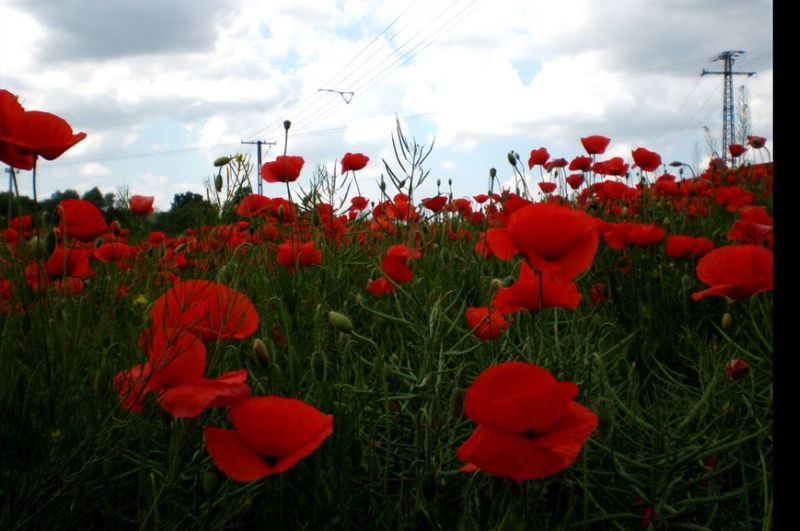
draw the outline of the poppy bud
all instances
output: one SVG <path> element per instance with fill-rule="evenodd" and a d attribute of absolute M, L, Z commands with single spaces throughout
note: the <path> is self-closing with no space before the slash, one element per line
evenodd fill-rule
<path fill-rule="evenodd" d="M 439 179 L 437 179 L 436 184 L 437 184 L 437 188 L 441 186 L 441 180 Z"/>
<path fill-rule="evenodd" d="M 385 182 L 382 178 L 379 184 L 379 189 L 380 187 L 381 192 L 385 192 L 386 188 L 386 186 Z"/>
<path fill-rule="evenodd" d="M 517 162 L 515 155 L 513 150 L 509 152 L 507 157 L 509 162 L 512 166 L 516 166 Z"/>
<path fill-rule="evenodd" d="M 721 327 L 725 330 L 726 330 L 730 329 L 733 323 L 733 319 L 731 313 L 727 312 L 723 314 L 721 322 Z"/>
<path fill-rule="evenodd" d="M 217 472 L 215 468 L 210 468 L 204 472 L 202 476 L 202 485 L 203 491 L 207 496 L 211 496 L 217 491 L 219 482 L 219 477 Z"/>
<path fill-rule="evenodd" d="M 267 369 L 271 368 L 272 364 L 272 359 L 270 355 L 264 342 L 260 339 L 256 338 L 253 342 L 252 352 L 254 359 Z"/>
<path fill-rule="evenodd" d="M 493 167 L 489 169 L 489 172 L 490 178 L 495 178 L 497 173 L 497 172 L 496 168 Z"/>
<path fill-rule="evenodd" d="M 500 279 L 496 278 L 493 278 L 490 284 L 492 291 L 495 291 L 503 287 L 504 287 L 504 281 Z"/>
<path fill-rule="evenodd" d="M 403 188 L 405 184 L 407 179 L 402 179 L 398 184 L 398 188 L 401 189 Z"/>
<path fill-rule="evenodd" d="M 448 186 L 452 186 L 452 179 L 448 179 Z"/>
<path fill-rule="evenodd" d="M 327 372 L 327 365 L 328 365 L 326 357 L 321 351 L 316 350 L 312 353 L 311 360 L 311 365 L 312 373 L 317 381 L 322 382 L 326 380 Z"/>
<path fill-rule="evenodd" d="M 222 177 L 221 174 L 216 174 L 214 182 L 216 191 L 219 193 L 222 191 L 223 183 Z"/>
<path fill-rule="evenodd" d="M 226 156 L 222 156 L 215 159 L 213 163 L 214 167 L 221 167 L 226 165 L 230 162 L 231 158 Z"/>
<path fill-rule="evenodd" d="M 741 358 L 735 358 L 725 365 L 725 371 L 730 380 L 737 380 L 749 371 L 749 365 L 747 361 Z"/>
<path fill-rule="evenodd" d="M 353 325 L 350 319 L 345 315 L 341 313 L 333 311 L 328 311 L 328 320 L 331 325 L 336 329 L 341 332 L 348 334 L 353 331 Z"/>

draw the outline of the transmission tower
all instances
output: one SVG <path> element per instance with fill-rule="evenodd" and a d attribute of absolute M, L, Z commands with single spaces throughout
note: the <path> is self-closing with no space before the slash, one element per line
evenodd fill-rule
<path fill-rule="evenodd" d="M 701 76 L 712 74 L 724 75 L 723 102 L 722 151 L 723 159 L 727 162 L 732 162 L 728 147 L 732 143 L 736 143 L 735 132 L 735 112 L 733 82 L 733 75 L 746 75 L 749 77 L 755 75 L 755 72 L 733 72 L 733 66 L 735 58 L 744 54 L 746 52 L 740 50 L 723 52 L 714 58 L 714 61 L 724 61 L 724 71 L 708 71 L 703 69 Z"/>

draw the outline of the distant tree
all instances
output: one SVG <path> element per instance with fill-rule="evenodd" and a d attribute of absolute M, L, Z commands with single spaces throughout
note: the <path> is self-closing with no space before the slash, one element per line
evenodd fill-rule
<path fill-rule="evenodd" d="M 68 189 L 62 192 L 58 191 L 54 192 L 49 198 L 42 201 L 41 202 L 42 211 L 48 214 L 52 214 L 61 201 L 67 199 L 80 199 L 80 196 L 76 190 Z"/>
<path fill-rule="evenodd" d="M 80 198 L 91 203 L 96 206 L 101 210 L 105 207 L 104 197 L 102 193 L 99 188 L 95 186 L 89 190 L 84 193 Z"/>
<path fill-rule="evenodd" d="M 209 203 L 202 195 L 192 192 L 186 192 L 179 194 L 175 194 L 169 211 L 160 213 L 156 217 L 154 225 L 155 229 L 164 231 L 172 234 L 181 232 L 188 228 L 198 228 L 203 225 L 216 223 L 217 217 L 217 208 Z"/>

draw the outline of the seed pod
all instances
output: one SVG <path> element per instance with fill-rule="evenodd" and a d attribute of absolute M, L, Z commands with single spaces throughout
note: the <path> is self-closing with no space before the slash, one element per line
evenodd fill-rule
<path fill-rule="evenodd" d="M 451 395 L 449 400 L 448 409 L 450 415 L 454 418 L 459 419 L 463 416 L 464 398 L 464 392 L 461 388 L 456 388 Z"/>
<path fill-rule="evenodd" d="M 217 174 L 214 181 L 215 185 L 215 189 L 219 194 L 222 190 L 223 186 L 223 180 L 221 174 Z"/>
<path fill-rule="evenodd" d="M 733 318 L 731 314 L 732 313 L 727 312 L 723 314 L 721 321 L 721 327 L 725 330 L 726 330 L 730 329 L 733 323 Z"/>
<path fill-rule="evenodd" d="M 509 162 L 512 166 L 516 166 L 517 162 L 514 151 L 513 150 L 508 153 L 507 157 Z"/>
<path fill-rule="evenodd" d="M 353 331 L 353 325 L 350 319 L 345 315 L 341 313 L 334 311 L 328 311 L 328 320 L 331 325 L 337 330 L 344 333 L 348 334 Z"/>
<path fill-rule="evenodd" d="M 291 126 L 291 121 L 287 120 L 286 119 L 283 123 L 283 126 L 286 131 L 288 131 Z"/>
<path fill-rule="evenodd" d="M 489 174 L 491 178 L 495 178 L 497 173 L 497 172 L 496 168 L 493 167 L 489 169 Z"/>

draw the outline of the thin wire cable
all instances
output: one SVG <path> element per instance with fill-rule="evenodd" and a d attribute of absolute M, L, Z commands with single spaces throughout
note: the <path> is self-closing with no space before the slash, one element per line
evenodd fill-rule
<path fill-rule="evenodd" d="M 359 51 L 345 66 L 337 70 L 337 73 L 322 84 L 322 86 L 339 83 L 336 78 L 352 74 L 347 73 L 347 69 L 383 35 L 396 24 L 398 20 L 409 12 L 420 0 L 416 0 L 410 5 L 388 25 L 370 41 L 370 43 Z M 283 112 L 284 116 L 293 112 L 297 114 L 305 107 L 315 100 L 320 92 L 316 91 L 306 97 L 300 100 L 291 107 Z M 355 71 L 361 68 L 379 51 L 386 45 L 399 35 L 408 25 L 407 23 L 403 28 L 383 42 L 361 65 L 356 66 Z M 259 136 L 270 130 L 273 126 L 269 126 L 261 129 L 257 134 L 252 136 Z M 278 120 L 278 113 L 274 113 L 275 120 Z"/>

